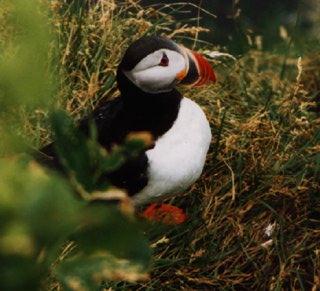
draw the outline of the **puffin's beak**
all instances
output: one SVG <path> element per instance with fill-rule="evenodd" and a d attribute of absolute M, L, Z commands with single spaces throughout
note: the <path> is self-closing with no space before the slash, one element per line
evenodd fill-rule
<path fill-rule="evenodd" d="M 182 46 L 181 49 L 184 54 L 186 58 L 188 63 L 188 67 L 179 72 L 176 77 L 180 82 L 181 84 L 185 84 L 193 86 L 199 86 L 207 84 L 216 81 L 216 77 L 214 71 L 208 61 L 200 54 L 196 52 L 190 50 Z"/>

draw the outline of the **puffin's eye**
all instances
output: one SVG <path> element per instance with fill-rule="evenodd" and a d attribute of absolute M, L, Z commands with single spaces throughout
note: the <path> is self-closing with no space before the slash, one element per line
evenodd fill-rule
<path fill-rule="evenodd" d="M 161 62 L 160 60 L 159 66 L 164 66 L 164 67 L 169 65 L 169 60 L 166 54 L 164 52 L 161 60 Z"/>

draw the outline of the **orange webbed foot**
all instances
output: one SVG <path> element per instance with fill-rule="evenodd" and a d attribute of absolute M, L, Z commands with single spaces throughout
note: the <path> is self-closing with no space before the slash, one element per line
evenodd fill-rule
<path fill-rule="evenodd" d="M 169 225 L 176 225 L 181 224 L 187 220 L 187 217 L 183 209 L 180 208 L 169 204 L 163 204 L 153 203 L 148 206 L 143 212 L 141 216 L 150 221 L 154 221 L 163 223 Z"/>

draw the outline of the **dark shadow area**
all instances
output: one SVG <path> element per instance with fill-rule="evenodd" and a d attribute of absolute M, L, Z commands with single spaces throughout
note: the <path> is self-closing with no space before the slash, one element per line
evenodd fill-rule
<path fill-rule="evenodd" d="M 155 0 L 142 0 L 141 3 L 145 6 L 159 6 L 165 4 L 170 4 L 170 7 L 164 8 L 164 11 L 170 13 L 180 22 L 203 26 L 211 29 L 210 33 L 201 33 L 200 38 L 226 48 L 232 53 L 237 54 L 241 54 L 247 51 L 250 47 L 254 47 L 262 45 L 263 49 L 268 50 L 277 49 L 281 51 L 285 36 L 285 32 L 297 39 L 296 43 L 297 49 L 309 39 L 317 37 L 315 30 L 316 12 L 320 5 L 317 1 L 311 0 L 285 0 L 281 1 L 273 0 L 268 1 L 262 0 L 233 0 L 217 1 L 207 0 L 177 1 L 163 0 L 159 1 Z M 201 10 L 197 6 L 216 15 L 216 18 Z M 184 5 L 178 5 L 183 2 L 187 4 Z M 279 34 L 282 29 L 282 35 Z"/>

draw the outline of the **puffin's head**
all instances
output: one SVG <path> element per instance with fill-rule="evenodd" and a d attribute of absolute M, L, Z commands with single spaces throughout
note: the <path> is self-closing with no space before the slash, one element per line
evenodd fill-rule
<path fill-rule="evenodd" d="M 145 92 L 154 94 L 171 91 L 177 84 L 188 84 L 192 86 L 199 86 L 211 82 L 215 82 L 216 78 L 213 70 L 207 60 L 199 54 L 177 44 L 168 38 L 156 36 L 149 36 L 140 38 L 129 46 L 119 66 L 118 71 L 120 71 L 136 86 Z"/>

